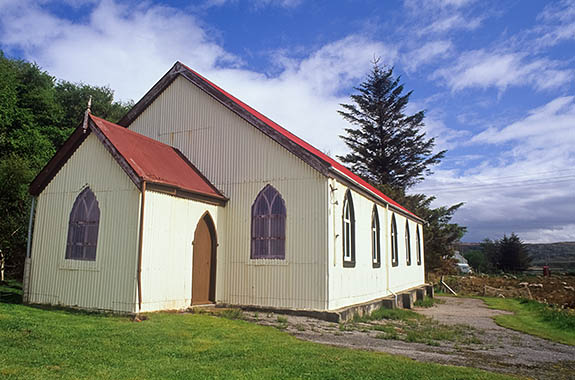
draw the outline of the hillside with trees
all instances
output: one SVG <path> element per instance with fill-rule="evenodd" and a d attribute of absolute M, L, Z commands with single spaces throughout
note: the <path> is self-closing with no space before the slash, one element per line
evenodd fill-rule
<path fill-rule="evenodd" d="M 575 272 L 575 242 L 558 242 L 556 243 L 525 243 L 525 247 L 530 258 L 532 267 L 541 267 L 548 264 L 552 269 L 568 272 Z M 457 248 L 461 254 L 469 260 L 471 266 L 477 268 L 478 265 L 481 272 L 486 272 L 487 268 L 485 266 L 487 262 L 483 257 L 482 243 L 458 243 Z M 476 263 L 475 267 L 471 262 Z"/>

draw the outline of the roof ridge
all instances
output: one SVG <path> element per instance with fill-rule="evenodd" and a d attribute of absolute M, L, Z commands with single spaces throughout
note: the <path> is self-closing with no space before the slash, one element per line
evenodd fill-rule
<path fill-rule="evenodd" d="M 98 119 L 101 121 L 114 127 L 120 128 L 122 130 L 130 134 L 137 136 L 140 138 L 145 139 L 150 141 L 167 147 L 174 148 L 173 146 L 167 144 L 160 141 L 139 133 L 122 126 L 100 117 L 95 116 L 91 114 L 90 113 L 90 117 Z"/>

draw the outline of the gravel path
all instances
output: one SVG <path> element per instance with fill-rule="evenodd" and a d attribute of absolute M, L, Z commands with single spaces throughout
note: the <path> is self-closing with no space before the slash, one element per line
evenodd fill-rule
<path fill-rule="evenodd" d="M 575 379 L 575 347 L 557 343 L 508 329 L 497 325 L 492 317 L 502 314 L 511 314 L 513 313 L 498 310 L 490 309 L 479 299 L 443 297 L 444 303 L 428 309 L 417 309 L 416 311 L 445 324 L 459 324 L 464 323 L 478 329 L 482 332 L 480 336 L 483 344 L 470 346 L 460 350 L 459 355 L 474 366 L 506 372 L 516 373 L 529 376 L 538 379 Z"/>
<path fill-rule="evenodd" d="M 552 342 L 501 327 L 495 324 L 491 317 L 509 312 L 488 309 L 480 299 L 441 297 L 444 303 L 428 308 L 417 308 L 413 310 L 444 324 L 467 325 L 474 329 L 474 333 L 481 342 L 477 343 L 459 344 L 447 341 L 441 341 L 439 346 L 376 338 L 379 332 L 360 327 L 349 331 L 341 331 L 339 324 L 303 317 L 287 316 L 247 314 L 248 319 L 263 325 L 271 325 L 281 328 L 302 339 L 330 345 L 377 351 L 406 356 L 416 360 L 479 368 L 497 372 L 516 374 L 536 379 L 575 379 L 575 347 Z"/>

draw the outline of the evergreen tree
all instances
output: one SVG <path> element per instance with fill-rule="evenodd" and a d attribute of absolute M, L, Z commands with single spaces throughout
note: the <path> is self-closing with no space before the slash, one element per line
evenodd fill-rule
<path fill-rule="evenodd" d="M 358 128 L 347 128 L 345 136 L 341 136 L 351 150 L 349 154 L 337 157 L 344 163 L 348 165 L 354 172 L 370 182 L 376 184 L 385 185 L 404 190 L 421 181 L 424 176 L 431 173 L 430 166 L 439 163 L 445 152 L 432 153 L 435 143 L 433 138 L 427 139 L 423 129 L 424 110 L 411 115 L 406 115 L 405 110 L 412 92 L 404 93 L 404 86 L 400 82 L 400 77 L 394 78 L 393 68 L 383 68 L 376 59 L 367 79 L 356 88 L 359 93 L 350 96 L 354 104 L 341 104 L 344 110 L 338 111 L 343 118 Z"/>
<path fill-rule="evenodd" d="M 499 270 L 500 266 L 501 258 L 500 256 L 499 241 L 493 241 L 486 238 L 481 244 L 481 249 L 483 253 L 489 264 L 489 271 Z"/>
<path fill-rule="evenodd" d="M 526 270 L 529 266 L 531 262 L 531 257 L 529 256 L 527 247 L 515 233 L 513 233 L 508 237 L 505 235 L 499 242 L 500 269 L 507 272 L 516 272 Z"/>
<path fill-rule="evenodd" d="M 525 270 L 529 267 L 532 259 L 529 255 L 527 247 L 515 233 L 512 233 L 511 236 L 504 235 L 502 239 L 494 241 L 486 238 L 481 245 L 481 247 L 485 256 L 489 262 L 492 270 L 511 272 L 517 272 Z"/>

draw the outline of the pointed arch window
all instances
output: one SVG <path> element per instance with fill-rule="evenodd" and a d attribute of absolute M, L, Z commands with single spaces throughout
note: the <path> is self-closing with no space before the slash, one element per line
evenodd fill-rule
<path fill-rule="evenodd" d="M 346 193 L 343 206 L 342 221 L 343 262 L 344 267 L 355 267 L 355 222 L 353 202 L 349 189 Z"/>
<path fill-rule="evenodd" d="M 411 264 L 411 253 L 410 234 L 409 223 L 410 222 L 406 221 L 405 234 L 405 239 L 406 259 L 406 263 L 409 267 Z"/>
<path fill-rule="evenodd" d="M 376 204 L 373 207 L 371 225 L 371 230 L 372 252 L 372 266 L 375 268 L 379 268 L 381 264 L 380 243 L 380 228 L 378 212 Z"/>
<path fill-rule="evenodd" d="M 252 206 L 251 247 L 250 259 L 285 259 L 285 248 L 286 210 L 285 203 L 279 192 L 272 185 L 266 185 L 258 195 Z"/>
<path fill-rule="evenodd" d="M 86 187 L 78 196 L 75 201 L 70 214 L 68 232 L 66 254 L 64 258 L 74 260 L 96 261 L 97 246 L 100 215 L 100 211 L 97 199 L 89 187 Z"/>
<path fill-rule="evenodd" d="M 397 227 L 396 223 L 395 216 L 396 215 L 392 214 L 391 223 L 391 258 L 392 266 L 398 266 L 399 263 L 398 258 L 398 246 Z"/>
<path fill-rule="evenodd" d="M 422 263 L 422 252 L 421 241 L 419 227 L 418 225 L 416 228 L 416 239 L 417 259 L 417 265 L 421 265 Z"/>

